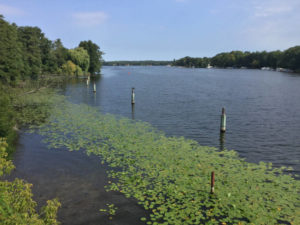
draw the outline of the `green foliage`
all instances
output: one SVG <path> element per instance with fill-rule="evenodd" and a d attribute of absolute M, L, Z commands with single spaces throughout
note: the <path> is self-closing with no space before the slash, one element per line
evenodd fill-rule
<path fill-rule="evenodd" d="M 98 211 L 102 212 L 107 213 L 109 217 L 109 219 L 112 219 L 112 216 L 116 215 L 116 212 L 118 208 L 114 206 L 116 205 L 112 204 L 107 204 L 106 203 L 107 207 L 106 209 L 101 209 Z"/>
<path fill-rule="evenodd" d="M 4 17 L 0 17 L 0 81 L 7 83 L 12 83 L 21 76 L 21 72 L 23 68 L 22 54 L 21 45 L 18 41 L 18 37 L 17 28 L 15 25 L 11 25 L 2 18 Z"/>
<path fill-rule="evenodd" d="M 290 48 L 283 52 L 283 53 L 280 65 L 284 68 L 289 68 L 296 71 L 300 71 L 300 46 L 297 46 Z"/>
<path fill-rule="evenodd" d="M 0 181 L 0 218 L 1 224 L 7 225 L 14 224 L 19 224 L 46 225 L 54 225 L 59 223 L 56 220 L 56 214 L 59 207 L 60 203 L 55 199 L 51 201 L 47 201 L 47 206 L 45 206 L 40 215 L 35 211 L 36 206 L 36 202 L 32 201 L 31 185 L 19 179 L 16 179 L 12 182 L 4 181 Z"/>
<path fill-rule="evenodd" d="M 63 45 L 60 39 L 58 39 L 53 42 L 53 44 L 52 49 L 50 53 L 49 70 L 53 73 L 62 74 L 62 66 L 66 63 L 69 56 L 68 51 Z"/>
<path fill-rule="evenodd" d="M 12 147 L 16 132 L 13 130 L 13 126 L 19 126 L 31 124 L 38 124 L 45 120 L 49 115 L 51 108 L 51 104 L 58 101 L 55 97 L 56 95 L 48 89 L 38 86 L 48 84 L 48 81 L 31 81 L 29 86 L 28 83 L 21 83 L 17 89 L 10 86 L 0 84 L 0 92 L 1 96 L 0 101 L 0 137 L 6 137 L 9 144 L 7 144 L 6 139 L 0 138 L 0 177 L 11 172 L 14 166 L 11 160 L 9 160 L 8 154 L 12 152 Z M 56 217 L 57 211 L 60 204 L 56 199 L 47 202 L 47 205 L 42 210 L 40 216 L 36 211 L 36 202 L 32 201 L 31 185 L 19 179 L 16 179 L 11 182 L 0 180 L 0 218 L 1 224 L 34 224 L 32 225 L 41 224 L 58 224 Z"/>
<path fill-rule="evenodd" d="M 59 199 L 54 199 L 52 200 L 47 200 L 47 205 L 42 208 L 41 215 L 43 219 L 44 223 L 45 224 L 54 225 L 58 225 L 59 223 L 56 219 L 56 217 L 58 209 L 61 205 L 58 200 Z"/>
<path fill-rule="evenodd" d="M 77 70 L 77 69 L 76 65 L 71 61 L 69 60 L 64 64 L 62 66 L 62 73 L 68 75 L 75 75 Z"/>
<path fill-rule="evenodd" d="M 180 59 L 173 62 L 173 65 L 176 66 L 193 67 L 206 68 L 209 63 L 209 59 L 205 57 L 203 58 L 194 58 L 186 56 L 186 57 Z"/>
<path fill-rule="evenodd" d="M 38 91 L 38 92 L 20 95 L 15 98 L 12 103 L 14 107 L 15 111 L 15 115 L 18 126 L 28 125 L 28 124 L 32 125 L 36 124 L 43 123 L 50 114 L 52 105 L 57 101 L 59 101 L 53 91 L 46 89 L 42 89 Z"/>
<path fill-rule="evenodd" d="M 15 114 L 13 106 L 11 103 L 11 98 L 10 91 L 11 89 L 6 85 L 2 85 L 0 82 L 0 97 L 1 95 L 0 102 L 0 137 L 5 137 L 9 145 L 7 149 L 8 153 L 14 152 L 13 151 L 13 146 L 16 136 L 16 131 L 12 128 L 15 126 L 16 122 Z"/>
<path fill-rule="evenodd" d="M 18 27 L 18 37 L 19 41 L 22 45 L 23 58 L 24 66 L 23 76 L 29 76 L 32 78 L 36 78 L 40 73 L 41 75 L 42 57 L 41 50 L 40 45 L 41 47 L 41 40 L 45 39 L 44 35 L 38 27 L 31 27 L 25 26 L 27 27 Z"/>
<path fill-rule="evenodd" d="M 0 180 L 0 218 L 1 224 L 6 225 L 16 224 L 20 224 L 28 225 L 26 224 L 39 225 L 54 225 L 58 224 L 56 217 L 57 211 L 60 205 L 57 199 L 47 201 L 47 205 L 42 209 L 41 216 L 36 211 L 36 203 L 32 199 L 31 185 L 19 179 L 15 179 L 15 180 L 11 182 L 5 181 Z M 7 159 L 7 144 L 4 139 L 0 138 L 0 176 L 2 176 L 9 173 L 14 167 L 11 161 Z"/>
<path fill-rule="evenodd" d="M 8 144 L 7 144 L 5 139 L 4 138 L 0 138 L 0 177 L 6 174 L 8 174 L 10 173 L 13 168 L 14 170 L 14 166 L 12 162 L 12 161 L 7 159 L 8 155 L 7 150 Z"/>
<path fill-rule="evenodd" d="M 150 212 L 150 218 L 140 218 L 144 221 L 148 220 L 147 224 L 278 224 L 300 224 L 299 196 L 300 182 L 290 176 L 283 173 L 283 168 L 272 168 L 271 164 L 264 163 L 256 164 L 246 162 L 238 157 L 235 151 L 217 151 L 213 148 L 200 146 L 196 141 L 173 137 L 167 137 L 146 123 L 138 122 L 123 118 L 118 119 L 111 115 L 101 113 L 94 108 L 83 105 L 77 105 L 66 102 L 56 108 L 48 122 L 41 126 L 39 131 L 47 137 L 46 141 L 53 147 L 66 147 L 71 150 L 85 149 L 87 153 L 97 155 L 113 169 L 108 172 L 113 181 L 108 182 L 107 189 L 121 192 L 127 197 L 134 197 L 144 208 Z M 211 171 L 215 171 L 215 194 L 210 194 L 210 177 Z"/>
<path fill-rule="evenodd" d="M 53 91 L 45 86 L 57 85 L 62 79 L 51 77 L 49 78 L 45 78 L 34 81 L 30 80 L 30 81 L 17 82 L 16 87 L 12 87 L 8 85 L 4 85 L 0 83 L 0 137 L 5 137 L 8 143 L 7 153 L 11 154 L 13 152 L 15 139 L 16 139 L 16 131 L 19 127 L 24 126 L 30 124 L 36 124 L 41 123 L 49 116 L 51 111 L 51 107 L 53 103 L 59 100 Z"/>
<path fill-rule="evenodd" d="M 14 24 L 9 24 L 0 14 L 0 82 L 8 83 L 15 85 L 17 80 L 24 80 L 30 78 L 36 79 L 43 74 L 56 74 L 81 75 L 87 73 L 87 71 L 92 71 L 92 73 L 99 72 L 101 67 L 102 52 L 99 50 L 99 46 L 90 41 L 86 42 L 81 42 L 82 47 L 80 47 L 70 50 L 64 47 L 60 39 L 58 39 L 53 42 L 46 38 L 40 28 L 27 26 L 19 27 Z M 74 63 L 75 68 L 72 67 Z"/>
<path fill-rule="evenodd" d="M 80 67 L 83 72 L 88 72 L 90 62 L 90 58 L 88 52 L 84 48 L 80 47 L 77 48 L 69 50 L 70 57 L 72 62 L 73 62 Z M 83 74 L 79 74 L 77 75 L 81 75 Z"/>
<path fill-rule="evenodd" d="M 199 58 L 185 57 L 174 61 L 172 65 L 177 66 L 192 67 L 196 67 L 205 68 L 209 64 L 216 67 L 226 68 L 227 67 L 239 68 L 243 67 L 252 68 L 256 68 L 267 67 L 275 69 L 279 67 L 289 69 L 295 71 L 300 71 L 300 46 L 296 46 L 283 51 L 284 52 L 279 51 L 265 52 L 267 51 L 257 52 L 249 52 L 235 51 L 223 53 L 220 53 L 211 58 Z"/>
<path fill-rule="evenodd" d="M 91 41 L 91 40 L 87 41 L 84 41 L 80 42 L 79 47 L 81 47 L 85 49 L 88 52 L 90 61 L 89 66 L 88 73 L 89 71 L 92 75 L 93 74 L 100 72 L 102 58 L 102 54 L 103 54 L 100 50 L 99 46 Z"/>

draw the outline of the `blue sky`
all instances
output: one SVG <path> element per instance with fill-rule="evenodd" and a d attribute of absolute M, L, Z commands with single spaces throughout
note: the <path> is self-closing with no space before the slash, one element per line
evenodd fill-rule
<path fill-rule="evenodd" d="M 10 22 L 14 22 L 20 26 L 39 26 L 47 37 L 52 40 L 59 38 L 67 48 L 76 48 L 81 40 L 91 40 L 99 45 L 101 50 L 105 52 L 104 60 L 171 60 L 187 56 L 197 57 L 212 56 L 218 53 L 235 50 L 251 51 L 274 50 L 283 50 L 296 45 L 300 45 L 300 0 L 157 0 L 72 0 L 0 0 L 0 13 Z"/>

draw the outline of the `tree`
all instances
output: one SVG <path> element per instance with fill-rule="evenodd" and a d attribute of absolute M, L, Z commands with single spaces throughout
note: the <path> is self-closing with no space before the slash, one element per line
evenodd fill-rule
<path fill-rule="evenodd" d="M 5 21 L 3 16 L 0 14 L 0 79 L 4 82 L 13 82 L 21 76 L 21 72 L 23 68 L 22 53 L 20 44 L 17 38 L 17 29 L 16 25 L 12 25 Z"/>
<path fill-rule="evenodd" d="M 42 33 L 40 28 L 36 27 L 24 26 L 26 27 L 18 27 L 18 38 L 19 40 L 22 44 L 23 55 L 24 67 L 23 75 L 26 76 L 30 76 L 31 78 L 35 78 L 40 74 L 42 73 L 42 53 L 41 49 L 42 39 L 45 39 L 44 34 Z"/>
<path fill-rule="evenodd" d="M 282 55 L 282 58 L 280 63 L 280 67 L 282 67 L 290 69 L 297 71 L 300 71 L 300 46 L 297 46 L 290 48 L 284 51 Z"/>
<path fill-rule="evenodd" d="M 40 45 L 41 53 L 42 69 L 42 73 L 48 73 L 51 69 L 50 67 L 51 55 L 52 41 L 51 41 L 44 37 L 42 37 Z"/>
<path fill-rule="evenodd" d="M 85 49 L 81 47 L 77 47 L 77 48 L 69 50 L 69 54 L 72 62 L 79 66 L 83 72 L 88 72 L 89 67 L 90 63 L 90 57 L 86 49 Z"/>
<path fill-rule="evenodd" d="M 268 66 L 275 69 L 276 68 L 279 66 L 279 62 L 282 56 L 282 52 L 280 51 L 271 51 L 273 52 L 269 52 L 268 55 Z"/>
<path fill-rule="evenodd" d="M 94 74 L 100 72 L 101 66 L 102 56 L 103 52 L 101 52 L 99 46 L 91 41 L 90 40 L 88 41 L 84 41 L 80 42 L 79 47 L 85 48 L 84 49 L 88 52 L 90 59 L 90 63 L 88 71 L 92 74 Z"/>
<path fill-rule="evenodd" d="M 68 49 L 65 48 L 62 43 L 60 39 L 56 39 L 52 44 L 52 45 L 50 53 L 49 66 L 49 71 L 50 73 L 54 73 L 61 74 L 62 72 L 62 67 L 67 61 L 69 57 Z"/>
<path fill-rule="evenodd" d="M 69 60 L 64 64 L 62 66 L 62 72 L 67 75 L 75 75 L 76 73 L 76 69 L 77 69 L 75 64 L 71 61 Z"/>

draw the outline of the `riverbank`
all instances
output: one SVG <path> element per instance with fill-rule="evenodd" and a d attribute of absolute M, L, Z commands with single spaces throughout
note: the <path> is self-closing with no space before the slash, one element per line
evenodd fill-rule
<path fill-rule="evenodd" d="M 30 80 L 19 81 L 13 85 L 0 83 L 0 95 L 1 93 L 0 104 L 1 108 L 0 113 L 0 137 L 5 137 L 8 144 L 7 151 L 10 156 L 13 153 L 18 129 L 25 126 L 42 123 L 49 114 L 55 97 L 54 91 L 52 88 L 60 86 L 66 78 L 62 76 L 43 76 L 36 80 Z"/>
<path fill-rule="evenodd" d="M 1 93 L 0 104 L 1 108 L 0 115 L 0 134 L 1 138 L 0 145 L 1 149 L 0 156 L 1 165 L 0 170 L 0 174 L 1 178 L 0 183 L 0 219 L 3 224 L 58 224 L 56 217 L 57 211 L 60 205 L 57 199 L 46 201 L 47 205 L 43 207 L 38 213 L 37 208 L 37 203 L 32 198 L 31 184 L 23 180 L 17 178 L 9 182 L 2 178 L 15 169 L 12 160 L 18 136 L 19 129 L 25 126 L 41 124 L 49 116 L 53 103 L 57 100 L 55 92 L 48 88 L 59 83 L 61 79 L 45 77 L 37 80 L 31 80 L 19 82 L 13 86 L 0 84 L 0 95 Z"/>

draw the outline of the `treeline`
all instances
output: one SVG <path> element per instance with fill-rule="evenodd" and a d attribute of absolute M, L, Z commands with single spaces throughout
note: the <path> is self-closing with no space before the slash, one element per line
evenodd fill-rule
<path fill-rule="evenodd" d="M 141 61 L 105 61 L 104 60 L 103 65 L 108 66 L 160 66 L 171 65 L 172 61 L 160 61 L 148 60 L 145 60 Z"/>
<path fill-rule="evenodd" d="M 206 68 L 210 62 L 210 58 L 205 57 L 203 58 L 198 58 L 200 57 L 195 58 L 187 56 L 186 57 L 176 60 L 175 59 L 172 63 L 172 66 L 192 67 L 201 68 Z"/>
<path fill-rule="evenodd" d="M 228 67 L 239 68 L 243 67 L 256 69 L 264 67 L 268 67 L 274 69 L 279 68 L 283 68 L 291 70 L 296 72 L 300 72 L 300 46 L 296 46 L 288 49 L 284 51 L 274 51 L 268 52 L 264 51 L 260 52 L 250 52 L 234 51 L 226 53 L 221 53 L 211 58 L 203 57 L 205 58 L 199 58 L 185 57 L 178 60 L 173 61 L 172 65 L 174 66 L 195 67 L 204 68 L 208 66 L 208 64 L 215 67 L 225 68 Z"/>
<path fill-rule="evenodd" d="M 0 15 L 0 80 L 6 83 L 10 83 L 20 79 L 35 78 L 42 74 L 58 74 L 73 75 L 94 74 L 100 72 L 102 57 L 102 53 L 98 45 L 89 40 L 80 42 L 76 48 L 72 49 L 68 49 L 64 47 L 60 39 L 53 41 L 49 40 L 42 32 L 40 28 L 28 26 L 18 26 L 14 23 L 11 24 L 6 21 L 2 15 Z"/>

